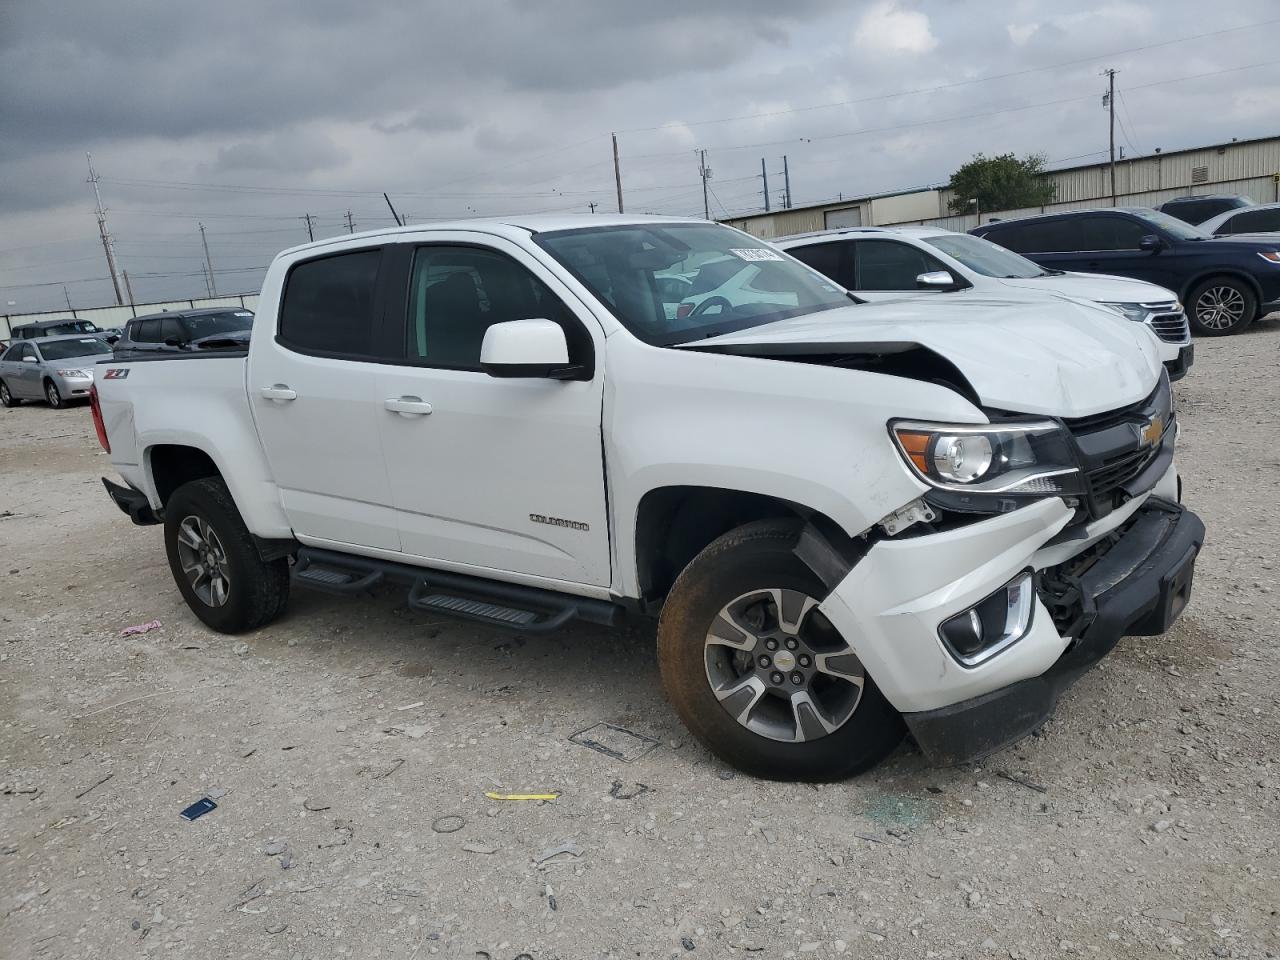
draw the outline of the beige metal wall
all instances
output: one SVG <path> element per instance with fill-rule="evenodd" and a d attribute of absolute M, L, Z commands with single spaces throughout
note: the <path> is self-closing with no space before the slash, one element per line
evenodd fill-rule
<path fill-rule="evenodd" d="M 68 317 L 89 320 L 101 328 L 119 327 L 133 317 L 165 311 L 223 306 L 239 306 L 256 311 L 258 294 L 244 294 L 212 298 L 145 303 L 123 306 L 52 311 L 37 313 L 0 315 L 0 339 L 8 339 L 13 327 L 25 323 Z"/>

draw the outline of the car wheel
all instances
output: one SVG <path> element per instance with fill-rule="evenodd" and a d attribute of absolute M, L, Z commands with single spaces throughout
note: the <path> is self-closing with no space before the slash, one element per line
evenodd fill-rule
<path fill-rule="evenodd" d="M 1237 333 L 1246 327 L 1253 320 L 1258 308 L 1257 299 L 1253 291 L 1245 282 L 1229 277 L 1214 277 L 1200 283 L 1192 291 L 1188 299 L 1188 317 L 1193 330 L 1201 335 L 1216 336 Z"/>
<path fill-rule="evenodd" d="M 6 383 L 0 380 L 0 404 L 7 408 L 15 407 L 20 405 L 21 401 L 13 396 Z"/>
<path fill-rule="evenodd" d="M 264 562 L 222 479 L 207 478 L 185 483 L 172 494 L 165 506 L 164 534 L 169 565 L 179 589 L 191 610 L 208 626 L 222 633 L 238 633 L 262 626 L 278 617 L 287 603 L 289 588 L 289 563 L 287 557 Z"/>
<path fill-rule="evenodd" d="M 679 576 L 664 605 L 658 628 L 659 667 L 666 695 L 687 727 L 713 753 L 744 772 L 767 779 L 814 781 L 838 780 L 869 768 L 890 753 L 904 737 L 904 722 L 868 676 L 853 649 L 817 607 L 828 591 L 793 551 L 801 527 L 797 522 L 770 520 L 748 524 L 727 533 L 705 548 Z"/>
<path fill-rule="evenodd" d="M 60 409 L 66 404 L 53 380 L 46 380 L 44 390 L 46 399 L 50 406 L 55 409 Z"/>

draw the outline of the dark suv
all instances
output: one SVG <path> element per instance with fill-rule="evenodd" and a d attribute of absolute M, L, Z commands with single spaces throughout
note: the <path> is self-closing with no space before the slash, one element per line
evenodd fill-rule
<path fill-rule="evenodd" d="M 1187 315 L 1194 332 L 1207 335 L 1237 333 L 1257 318 L 1280 308 L 1280 239 L 1213 238 L 1202 230 L 1150 208 L 1107 208 L 1067 212 L 984 224 L 969 231 L 1016 252 L 1048 269 L 1120 275 L 1153 283 L 1176 292 L 1186 306 Z"/>
<path fill-rule="evenodd" d="M 129 359 L 203 349 L 212 346 L 225 346 L 246 345 L 254 317 L 253 312 L 240 308 L 221 307 L 167 312 L 139 317 L 129 320 L 120 339 L 115 344 L 115 359 Z"/>
<path fill-rule="evenodd" d="M 1159 211 L 1170 215 L 1190 224 L 1196 225 L 1229 210 L 1252 205 L 1253 201 L 1249 198 L 1237 195 L 1205 195 L 1177 197 L 1166 202 L 1159 207 Z"/>
<path fill-rule="evenodd" d="M 37 321 L 12 327 L 12 337 L 16 340 L 32 339 L 40 337 L 81 334 L 93 334 L 105 332 L 90 321 L 70 318 Z"/>

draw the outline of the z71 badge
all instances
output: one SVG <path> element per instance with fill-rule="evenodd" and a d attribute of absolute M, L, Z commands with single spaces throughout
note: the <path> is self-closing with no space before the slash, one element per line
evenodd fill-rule
<path fill-rule="evenodd" d="M 128 377 L 131 368 L 110 368 L 105 371 L 103 379 L 124 379 Z"/>

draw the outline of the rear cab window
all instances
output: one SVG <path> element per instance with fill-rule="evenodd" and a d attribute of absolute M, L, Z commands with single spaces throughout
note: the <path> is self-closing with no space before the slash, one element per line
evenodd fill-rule
<path fill-rule="evenodd" d="M 299 353 L 355 359 L 371 359 L 374 354 L 375 299 L 382 256 L 382 248 L 368 248 L 334 254 L 297 263 L 291 267 L 285 281 L 276 339 L 282 345 Z"/>

